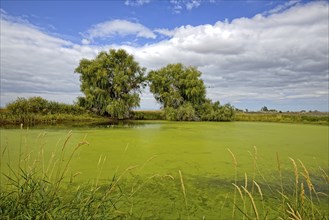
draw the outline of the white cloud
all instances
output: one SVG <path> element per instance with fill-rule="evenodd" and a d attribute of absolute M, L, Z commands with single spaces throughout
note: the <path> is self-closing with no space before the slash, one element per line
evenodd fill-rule
<path fill-rule="evenodd" d="M 86 36 L 89 40 L 93 40 L 97 38 L 106 38 L 113 37 L 117 35 L 120 36 L 135 35 L 138 37 L 148 38 L 155 39 L 156 35 L 148 28 L 139 23 L 129 22 L 131 21 L 116 19 L 118 20 L 113 20 L 100 23 L 95 25 L 87 31 Z"/>
<path fill-rule="evenodd" d="M 170 0 L 170 2 L 172 5 L 172 9 L 174 13 L 178 14 L 185 8 L 187 10 L 191 10 L 200 6 L 202 2 L 201 0 Z"/>
<path fill-rule="evenodd" d="M 283 4 L 279 5 L 272 9 L 263 13 L 265 15 L 273 14 L 281 12 L 295 5 L 301 1 L 299 0 L 291 0 L 287 2 L 286 2 Z"/>
<path fill-rule="evenodd" d="M 125 0 L 124 4 L 128 6 L 142 6 L 142 5 L 150 3 L 150 0 Z"/>
<path fill-rule="evenodd" d="M 171 37 L 174 35 L 174 31 L 164 28 L 158 28 L 160 29 L 155 29 L 154 32 L 159 33 L 159 34 Z"/>
<path fill-rule="evenodd" d="M 83 45 L 87 45 L 91 43 L 91 41 L 87 39 L 82 39 L 81 42 Z"/>
<path fill-rule="evenodd" d="M 191 1 L 187 1 L 186 4 L 186 9 L 189 10 L 193 10 L 191 9 L 196 8 L 200 6 L 201 2 L 201 0 L 189 0 Z"/>
<path fill-rule="evenodd" d="M 156 43 L 141 46 L 125 45 L 110 45 L 96 46 L 89 44 L 88 39 L 83 40 L 84 45 L 80 45 L 46 34 L 41 31 L 26 24 L 4 19 L 1 20 L 1 101 L 6 102 L 19 96 L 38 94 L 58 100 L 72 103 L 72 98 L 79 95 L 79 84 L 78 75 L 73 73 L 81 57 L 92 58 L 100 51 L 112 48 L 122 48 L 133 54 L 137 61 L 149 70 L 159 68 L 171 63 L 181 63 L 198 67 L 206 84 L 209 98 L 226 102 L 236 103 L 238 107 L 251 109 L 247 105 L 257 104 L 256 110 L 269 103 L 279 106 L 297 106 L 301 108 L 328 110 L 328 28 L 328 2 L 312 2 L 305 5 L 297 4 L 285 10 L 266 15 L 257 15 L 252 18 L 242 18 L 236 19 L 229 23 L 219 21 L 213 25 L 183 26 L 171 30 L 165 29 L 158 29 L 153 31 L 165 35 L 170 38 Z M 140 24 L 129 22 L 135 28 L 114 28 L 118 26 L 106 22 L 92 28 L 90 33 L 95 39 L 112 35 L 143 34 L 152 38 L 154 32 Z M 149 92 L 144 92 L 142 99 L 142 108 L 152 108 L 156 106 Z M 106 30 L 102 33 L 99 27 L 103 25 Z"/>
<path fill-rule="evenodd" d="M 240 102 L 247 99 L 260 100 L 267 102 L 273 102 L 283 100 L 287 98 L 301 99 L 305 97 L 311 97 L 318 101 L 320 108 L 328 109 L 328 94 L 317 91 L 328 91 L 328 2 L 314 2 L 304 5 L 296 5 L 284 11 L 266 16 L 262 15 L 257 15 L 252 18 L 242 18 L 236 19 L 231 22 L 218 22 L 214 25 L 184 26 L 171 30 L 156 30 L 158 32 L 172 37 L 168 40 L 138 48 L 130 48 L 130 50 L 143 65 L 152 68 L 158 68 L 169 63 L 181 62 L 187 65 L 197 66 L 203 73 L 203 78 L 209 87 L 208 91 L 210 98 L 223 100 L 227 102 Z"/>
<path fill-rule="evenodd" d="M 98 52 L 92 48 L 83 46 L 75 45 L 71 42 L 56 37 L 50 36 L 31 26 L 21 23 L 14 22 L 11 20 L 1 19 L 1 99 L 1 106 L 18 97 L 39 94 L 40 96 L 57 97 L 56 100 L 71 103 L 73 97 L 80 93 L 79 90 L 78 75 L 74 73 L 74 69 L 78 64 L 79 60 L 83 57 L 94 57 Z"/>

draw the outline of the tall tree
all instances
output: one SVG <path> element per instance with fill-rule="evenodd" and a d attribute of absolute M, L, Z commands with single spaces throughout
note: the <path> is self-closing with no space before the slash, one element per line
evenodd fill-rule
<path fill-rule="evenodd" d="M 77 100 L 81 105 L 96 112 L 100 115 L 107 115 L 113 118 L 121 119 L 128 118 L 132 108 L 139 106 L 141 89 L 145 87 L 145 68 L 140 67 L 132 55 L 128 54 L 125 50 L 120 49 L 118 50 L 111 50 L 108 52 L 100 52 L 95 59 L 90 60 L 86 59 L 82 59 L 79 65 L 75 70 L 76 73 L 80 74 L 81 90 L 85 95 L 85 97 L 81 97 Z"/>
<path fill-rule="evenodd" d="M 185 67 L 181 63 L 176 64 L 170 64 L 158 70 L 152 71 L 149 73 L 148 78 L 150 82 L 150 90 L 154 95 L 155 99 L 166 108 L 168 107 L 177 108 L 187 102 L 191 104 L 195 108 L 201 105 L 205 101 L 206 97 L 206 91 L 203 80 L 201 78 L 200 80 L 201 72 L 194 67 Z"/>
<path fill-rule="evenodd" d="M 228 104 L 221 106 L 219 102 L 214 103 L 210 100 L 206 98 L 206 89 L 203 81 L 201 78 L 201 72 L 194 67 L 185 67 L 179 63 L 177 64 L 170 64 L 158 70 L 152 71 L 148 74 L 148 79 L 150 83 L 150 90 L 154 95 L 155 99 L 161 104 L 165 111 L 164 111 L 166 119 L 171 120 L 198 120 L 221 121 L 229 121 L 233 120 L 235 111 L 234 107 Z"/>

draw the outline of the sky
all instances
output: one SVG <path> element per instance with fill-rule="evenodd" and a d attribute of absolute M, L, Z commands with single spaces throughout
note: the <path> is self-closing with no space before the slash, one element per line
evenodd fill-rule
<path fill-rule="evenodd" d="M 1 0 L 1 34 L 1 88 L 0 107 L 4 106 L 18 97 L 40 96 L 47 99 L 67 103 L 74 103 L 78 96 L 84 96 L 80 91 L 79 75 L 73 72 L 82 58 L 93 59 L 99 52 L 122 48 L 134 56 L 135 60 L 148 71 L 158 69 L 172 63 L 182 63 L 187 66 L 196 66 L 201 73 L 207 89 L 207 97 L 213 100 L 231 104 L 240 109 L 254 111 L 260 110 L 264 106 L 270 109 L 286 111 L 314 110 L 329 111 L 328 95 L 329 85 L 329 48 L 328 37 L 329 1 L 314 1 L 246 0 L 242 1 L 216 0 L 136 0 L 108 1 L 29 1 Z M 140 109 L 160 109 L 158 105 L 147 87 L 141 95 Z"/>

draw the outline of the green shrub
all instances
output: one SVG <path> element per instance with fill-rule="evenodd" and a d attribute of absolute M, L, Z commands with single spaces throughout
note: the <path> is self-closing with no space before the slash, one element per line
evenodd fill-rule
<path fill-rule="evenodd" d="M 72 105 L 50 101 L 47 100 L 40 97 L 32 97 L 27 99 L 25 98 L 18 98 L 14 101 L 8 104 L 7 105 L 6 107 L 9 112 L 14 115 L 39 114 L 43 115 L 52 114 L 82 114 L 86 113 L 86 110 L 81 107 L 77 105 Z"/>

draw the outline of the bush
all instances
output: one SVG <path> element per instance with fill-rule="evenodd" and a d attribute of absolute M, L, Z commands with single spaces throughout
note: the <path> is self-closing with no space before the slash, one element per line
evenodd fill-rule
<path fill-rule="evenodd" d="M 198 120 L 197 115 L 196 117 L 196 112 L 191 103 L 187 102 L 177 108 L 177 109 L 170 107 L 165 108 L 165 116 L 166 120 L 177 121 L 193 121 Z"/>
<path fill-rule="evenodd" d="M 189 103 L 185 103 L 178 108 L 177 113 L 177 120 L 184 121 L 193 121 L 197 120 L 197 119 L 196 115 L 195 110 L 192 105 L 192 104 L 188 102 Z"/>
<path fill-rule="evenodd" d="M 47 100 L 40 97 L 32 97 L 27 99 L 25 98 L 18 98 L 14 101 L 8 104 L 6 107 L 9 112 L 14 115 L 18 115 L 37 114 L 41 115 L 56 114 L 82 114 L 87 113 L 85 109 L 76 105 L 72 105 L 50 101 Z"/>
<path fill-rule="evenodd" d="M 233 121 L 235 116 L 235 109 L 232 105 L 228 104 L 221 106 L 219 102 L 211 103 L 210 101 L 205 103 L 204 103 L 200 111 L 200 116 L 201 120 L 208 121 Z"/>

